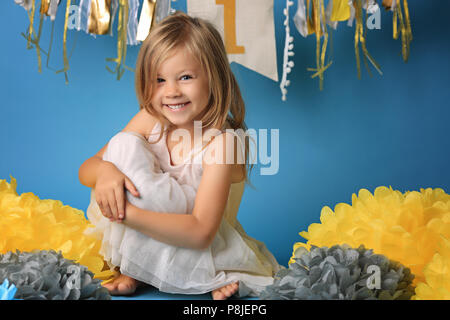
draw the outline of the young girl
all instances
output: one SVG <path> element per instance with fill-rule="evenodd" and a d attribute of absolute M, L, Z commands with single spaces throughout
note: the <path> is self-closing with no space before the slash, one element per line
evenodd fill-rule
<path fill-rule="evenodd" d="M 90 221 L 96 226 L 92 232 L 102 239 L 101 252 L 110 266 L 120 269 L 120 276 L 104 286 L 113 294 L 123 295 L 133 293 L 138 285 L 145 282 L 169 293 L 198 294 L 211 292 L 213 299 L 225 299 L 235 294 L 241 297 L 246 295 L 257 296 L 265 287 L 273 282 L 273 275 L 281 268 L 263 243 L 248 236 L 236 218 L 248 173 L 248 145 L 233 130 L 246 130 L 244 119 L 245 109 L 238 85 L 230 68 L 222 38 L 215 28 L 206 21 L 177 12 L 156 25 L 141 46 L 136 67 L 136 90 L 141 109 L 131 120 L 128 125 L 95 155 L 84 162 L 79 171 L 80 182 L 93 189 L 87 213 Z"/>

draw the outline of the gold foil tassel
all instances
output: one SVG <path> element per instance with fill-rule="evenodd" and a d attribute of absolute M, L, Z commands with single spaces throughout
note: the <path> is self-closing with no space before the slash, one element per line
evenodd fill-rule
<path fill-rule="evenodd" d="M 31 49 L 32 47 L 30 43 L 31 43 L 31 38 L 34 31 L 33 27 L 34 23 L 35 9 L 36 8 L 35 4 L 35 0 L 32 0 L 31 15 L 29 12 L 29 16 L 30 24 L 28 29 L 27 48 L 27 49 Z"/>
<path fill-rule="evenodd" d="M 393 39 L 396 40 L 398 39 L 400 34 L 402 39 L 402 57 L 405 62 L 407 62 L 409 58 L 410 52 L 410 44 L 413 38 L 411 27 L 411 23 L 408 4 L 407 0 L 403 0 L 403 13 L 402 8 L 401 0 L 383 0 L 383 3 L 382 3 L 386 10 L 393 10 Z"/>
<path fill-rule="evenodd" d="M 106 68 L 109 72 L 117 74 L 117 80 L 120 80 L 125 70 L 123 68 L 133 71 L 135 71 L 131 68 L 127 67 L 124 63 L 126 59 L 127 45 L 127 29 L 128 23 L 129 7 L 128 0 L 119 0 L 119 4 L 118 25 L 117 29 L 118 33 L 117 48 L 117 58 L 107 58 L 106 61 L 115 62 L 117 66 L 113 72 L 107 65 Z"/>
<path fill-rule="evenodd" d="M 50 6 L 50 0 L 41 0 L 41 4 L 40 11 L 41 14 L 47 14 L 48 16 L 48 10 Z"/>
<path fill-rule="evenodd" d="M 90 15 L 88 19 L 88 29 L 89 33 L 101 35 L 107 34 L 109 30 L 111 17 L 110 10 L 111 0 L 92 0 L 90 8 Z"/>
<path fill-rule="evenodd" d="M 397 8 L 396 6 L 395 10 L 397 13 L 400 26 L 402 45 L 402 56 L 404 61 L 407 62 L 409 58 L 410 50 L 410 44 L 412 40 L 412 34 L 410 22 L 409 11 L 408 7 L 407 0 L 402 1 L 404 5 L 403 7 L 404 13 L 402 13 L 401 0 L 398 0 Z M 398 39 L 398 34 L 397 37 Z"/>
<path fill-rule="evenodd" d="M 310 15 L 311 0 L 308 0 L 307 1 L 307 10 L 306 8 L 307 21 L 308 35 L 312 34 L 316 32 L 315 25 L 315 20 L 314 22 L 315 17 L 314 12 L 314 1 L 316 0 L 312 0 L 313 1 L 312 6 L 313 6 L 312 11 L 313 13 Z"/>
<path fill-rule="evenodd" d="M 409 8 L 407 0 L 403 0 L 403 5 L 405 13 L 406 32 L 407 36 L 408 36 L 410 41 L 412 41 L 413 38 L 412 33 L 410 16 L 409 12 Z"/>
<path fill-rule="evenodd" d="M 398 12 L 396 8 L 393 13 L 393 39 L 396 40 L 398 39 L 398 34 L 399 36 L 398 29 Z"/>
<path fill-rule="evenodd" d="M 44 14 L 41 10 L 40 15 L 40 19 L 38 33 L 38 34 L 35 40 L 34 38 L 33 44 L 35 45 L 38 59 L 38 72 L 40 73 L 42 72 L 42 68 L 41 51 L 39 44 L 41 36 L 43 24 Z"/>
<path fill-rule="evenodd" d="M 382 0 L 382 6 L 385 7 L 386 10 L 390 10 L 392 8 L 393 4 L 393 0 Z"/>
<path fill-rule="evenodd" d="M 144 41 L 148 35 L 152 27 L 155 23 L 156 10 L 157 0 L 144 0 L 142 9 L 138 25 L 136 40 L 140 41 Z"/>
<path fill-rule="evenodd" d="M 69 63 L 67 55 L 67 37 L 68 21 L 70 10 L 71 0 L 67 0 L 67 2 L 65 16 L 64 30 L 63 37 L 63 56 L 64 68 L 55 72 L 58 73 L 64 72 L 66 85 L 67 83 L 68 85 L 68 76 L 67 72 L 69 69 Z"/>
<path fill-rule="evenodd" d="M 308 71 L 316 72 L 310 77 L 312 78 L 319 77 L 319 84 L 320 90 L 323 90 L 323 74 L 333 62 L 329 62 L 325 67 L 325 61 L 326 51 L 328 43 L 328 34 L 327 30 L 326 23 L 322 23 L 321 17 L 325 18 L 325 12 L 323 0 L 312 0 L 312 18 L 309 18 L 309 14 L 310 0 L 307 0 L 308 29 L 309 33 L 316 33 L 316 68 L 307 68 Z M 323 34 L 324 40 L 321 46 L 321 38 Z"/>
<path fill-rule="evenodd" d="M 360 57 L 359 52 L 359 43 L 361 43 L 362 50 L 364 54 L 364 57 L 368 59 L 378 72 L 382 75 L 382 72 L 380 67 L 378 64 L 369 53 L 366 47 L 366 41 L 364 35 L 363 11 L 361 0 L 353 0 L 353 4 L 355 9 L 356 27 L 355 36 L 355 50 L 358 78 L 361 79 Z"/>
<path fill-rule="evenodd" d="M 40 38 L 42 30 L 43 22 L 43 13 L 40 14 L 40 20 L 38 32 L 38 35 L 36 36 L 34 28 L 34 18 L 36 10 L 36 5 L 35 0 L 32 0 L 31 5 L 30 12 L 28 12 L 30 23 L 27 34 L 21 33 L 23 37 L 27 40 L 27 49 L 32 49 L 33 47 L 31 44 L 35 45 L 38 61 L 38 72 L 40 73 L 42 72 L 42 68 L 41 49 L 45 55 L 46 53 L 39 47 Z"/>

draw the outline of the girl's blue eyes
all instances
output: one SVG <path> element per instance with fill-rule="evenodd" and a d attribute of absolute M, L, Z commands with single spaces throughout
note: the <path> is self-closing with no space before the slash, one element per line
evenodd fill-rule
<path fill-rule="evenodd" d="M 182 80 L 186 79 L 184 80 L 187 80 L 193 78 L 189 75 L 185 75 L 180 78 Z M 157 82 L 160 83 L 164 81 L 165 81 L 165 80 L 161 78 L 157 78 Z"/>

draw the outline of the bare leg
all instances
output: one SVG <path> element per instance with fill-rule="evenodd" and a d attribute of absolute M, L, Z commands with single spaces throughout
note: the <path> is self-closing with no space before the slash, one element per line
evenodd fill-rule
<path fill-rule="evenodd" d="M 237 282 L 230 284 L 220 288 L 216 289 L 212 291 L 212 296 L 213 300 L 224 300 L 228 298 L 237 292 L 239 288 L 238 282 Z"/>

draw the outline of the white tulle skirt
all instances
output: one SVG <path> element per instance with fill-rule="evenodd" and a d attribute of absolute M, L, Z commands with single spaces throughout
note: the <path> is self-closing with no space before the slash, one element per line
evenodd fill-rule
<path fill-rule="evenodd" d="M 87 212 L 88 219 L 96 227 L 87 229 L 87 233 L 97 236 L 102 241 L 101 252 L 110 267 L 120 267 L 120 272 L 133 278 L 151 285 L 163 292 L 189 294 L 202 294 L 239 280 L 239 289 L 238 296 L 258 296 L 264 287 L 273 283 L 273 275 L 279 270 L 279 266 L 272 254 L 267 250 L 264 244 L 246 235 L 238 221 L 232 225 L 224 218 L 212 243 L 204 251 L 174 246 L 155 240 L 133 229 L 105 218 L 100 211 L 92 190 L 90 203 Z M 181 185 L 167 173 L 162 172 L 144 137 L 130 132 L 121 132 L 112 138 L 102 159 L 112 162 L 126 175 L 130 178 L 142 196 L 138 199 L 127 192 L 127 199 L 134 205 L 140 208 L 159 212 L 188 213 L 192 212 L 195 196 L 195 189 L 189 185 Z"/>

